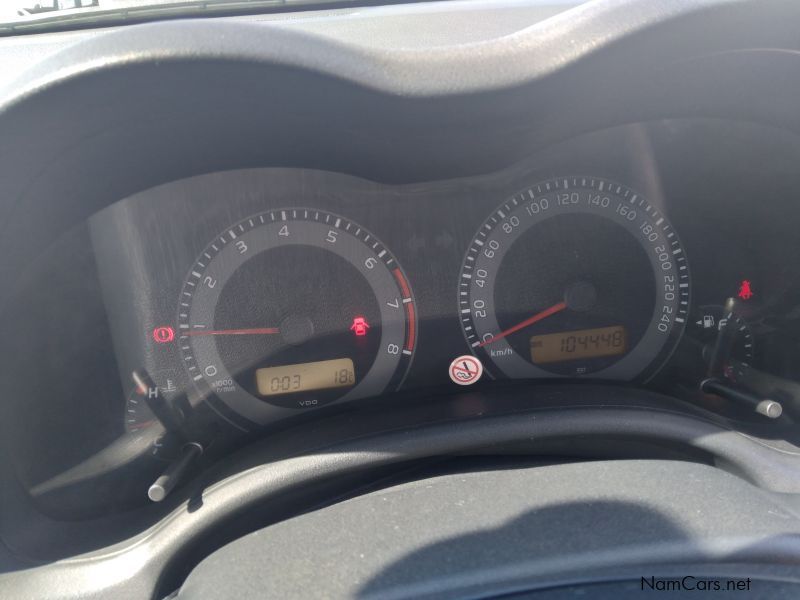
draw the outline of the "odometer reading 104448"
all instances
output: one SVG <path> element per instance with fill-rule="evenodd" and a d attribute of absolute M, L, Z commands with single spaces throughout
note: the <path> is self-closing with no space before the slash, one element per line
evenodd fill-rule
<path fill-rule="evenodd" d="M 626 350 L 626 332 L 624 327 L 617 326 L 597 329 L 573 331 L 534 336 L 530 338 L 531 361 L 535 364 L 541 364 L 624 354 Z"/>
<path fill-rule="evenodd" d="M 480 227 L 465 256 L 459 281 L 458 306 L 465 336 L 474 353 L 482 359 L 492 375 L 519 378 L 582 376 L 626 380 L 651 376 L 671 353 L 682 332 L 689 307 L 690 279 L 687 260 L 679 239 L 668 219 L 639 193 L 611 181 L 589 177 L 565 177 L 545 181 L 525 189 L 505 201 Z"/>

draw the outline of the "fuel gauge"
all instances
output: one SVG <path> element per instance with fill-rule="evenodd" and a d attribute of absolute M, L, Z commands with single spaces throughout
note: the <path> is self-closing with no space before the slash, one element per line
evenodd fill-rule
<path fill-rule="evenodd" d="M 723 376 L 732 381 L 738 381 L 742 379 L 744 369 L 752 364 L 755 354 L 755 348 L 753 332 L 747 321 L 735 308 L 735 303 L 730 301 L 724 305 L 708 305 L 700 306 L 691 322 L 692 336 L 704 345 L 703 355 L 709 367 L 709 375 Z"/>

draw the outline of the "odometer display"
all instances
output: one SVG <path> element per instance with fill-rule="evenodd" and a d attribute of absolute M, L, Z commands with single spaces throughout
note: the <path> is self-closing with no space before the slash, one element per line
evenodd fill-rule
<path fill-rule="evenodd" d="M 313 408 L 334 401 L 376 396 L 401 384 L 413 355 L 416 336 L 416 311 L 409 282 L 393 256 L 371 232 L 344 217 L 316 209 L 294 208 L 265 212 L 245 219 L 219 233 L 198 257 L 188 275 L 180 296 L 177 334 L 188 374 L 203 395 L 222 415 L 246 428 L 281 418 L 281 410 Z"/>
<path fill-rule="evenodd" d="M 535 364 L 539 364 L 619 355 L 624 354 L 627 348 L 625 327 L 616 326 L 596 329 L 574 331 L 534 336 L 530 338 L 531 361 Z"/>
<path fill-rule="evenodd" d="M 589 177 L 564 177 L 538 183 L 508 198 L 481 226 L 467 251 L 460 275 L 457 301 L 464 334 L 474 353 L 482 359 L 491 375 L 518 378 L 589 376 L 625 380 L 650 377 L 669 355 L 683 330 L 689 305 L 689 269 L 679 238 L 666 217 L 639 193 L 607 180 Z"/>
<path fill-rule="evenodd" d="M 348 358 L 284 366 L 262 368 L 256 370 L 257 389 L 260 395 L 269 396 L 353 386 L 356 382 L 353 361 Z"/>

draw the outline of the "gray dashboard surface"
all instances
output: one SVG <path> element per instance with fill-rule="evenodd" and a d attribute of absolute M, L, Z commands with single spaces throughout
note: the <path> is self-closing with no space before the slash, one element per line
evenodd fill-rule
<path fill-rule="evenodd" d="M 564 582 L 610 578 L 632 568 L 644 576 L 669 564 L 794 561 L 800 557 L 800 515 L 775 497 L 712 467 L 687 463 L 645 460 L 586 463 L 448 475 L 417 481 L 367 495 L 285 521 L 249 535 L 217 551 L 199 564 L 185 583 L 177 598 L 191 600 L 218 598 L 298 598 L 316 596 L 331 598 L 446 598 L 485 597 Z M 737 576 L 753 575 L 746 567 Z"/>
<path fill-rule="evenodd" d="M 632 35 L 646 35 L 664 26 L 677 23 L 690 24 L 685 34 L 716 24 L 719 30 L 680 39 L 652 37 L 654 48 L 680 59 L 698 48 L 720 49 L 718 36 L 734 21 L 749 20 L 745 35 L 763 38 L 765 24 L 771 25 L 770 36 L 777 43 L 786 41 L 787 31 L 774 28 L 780 24 L 768 18 L 773 11 L 757 8 L 776 5 L 790 12 L 792 3 L 776 0 L 755 3 L 742 0 L 604 0 L 580 4 L 562 12 L 526 4 L 478 0 L 439 4 L 439 10 L 421 9 L 416 4 L 378 10 L 372 19 L 367 12 L 282 22 L 278 27 L 269 21 L 211 19 L 162 22 L 119 28 L 106 35 L 87 34 L 87 43 L 66 43 L 58 52 L 44 51 L 51 60 L 34 64 L 18 78 L 6 77 L 0 100 L 4 104 L 60 80 L 114 66 L 146 63 L 156 60 L 199 60 L 216 58 L 278 64 L 324 73 L 380 91 L 417 96 L 434 96 L 483 91 L 521 85 L 553 73 L 579 59 L 608 48 Z M 438 30 L 437 36 L 421 34 L 415 25 L 427 21 L 426 31 Z M 464 27 L 464 6 L 472 13 L 473 27 Z"/>
<path fill-rule="evenodd" d="M 333 41 L 360 45 L 366 48 L 404 49 L 453 45 L 485 41 L 510 35 L 580 4 L 579 0 L 454 0 L 413 4 L 284 12 L 260 15 L 219 18 L 213 21 L 224 23 L 253 23 L 327 38 Z M 0 84 L 11 82 L 28 68 L 76 44 L 119 31 L 121 27 L 100 28 L 0 37 Z"/>

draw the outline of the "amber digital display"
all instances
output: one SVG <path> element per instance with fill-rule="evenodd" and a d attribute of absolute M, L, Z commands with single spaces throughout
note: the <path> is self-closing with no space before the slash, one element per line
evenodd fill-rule
<path fill-rule="evenodd" d="M 626 330 L 622 325 L 602 328 L 590 329 L 562 332 L 530 337 L 530 350 L 532 363 L 543 364 L 573 360 L 619 355 L 625 353 L 627 349 L 627 339 Z"/>
<path fill-rule="evenodd" d="M 256 369 L 256 379 L 258 392 L 263 396 L 271 396 L 325 389 L 353 386 L 355 382 L 354 364 L 350 357 L 330 360 Z"/>

